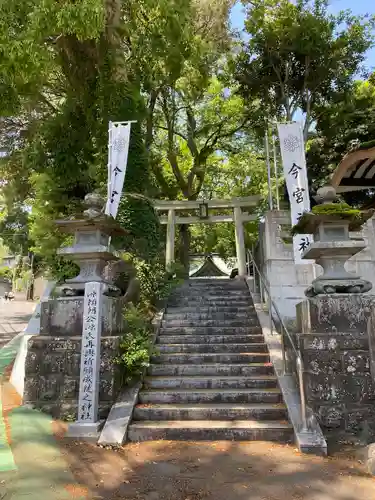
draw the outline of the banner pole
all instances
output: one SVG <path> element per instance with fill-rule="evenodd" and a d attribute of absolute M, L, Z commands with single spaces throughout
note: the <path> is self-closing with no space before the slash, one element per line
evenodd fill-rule
<path fill-rule="evenodd" d="M 265 134 L 265 141 L 266 159 L 267 169 L 268 181 L 269 201 L 269 209 L 273 211 L 273 202 L 271 186 L 271 174 L 270 159 L 269 148 L 268 129 L 268 125 Z"/>
<path fill-rule="evenodd" d="M 112 125 L 113 125 L 112 121 L 109 121 L 108 136 L 108 172 L 107 193 L 107 198 L 106 211 L 108 210 L 108 206 L 111 195 L 111 177 L 112 155 Z"/>
<path fill-rule="evenodd" d="M 274 171 L 276 183 L 276 206 L 277 210 L 280 210 L 279 190 L 278 170 L 277 163 L 276 148 L 276 144 L 274 130 L 272 135 L 273 141 L 273 153 L 274 167 Z"/>

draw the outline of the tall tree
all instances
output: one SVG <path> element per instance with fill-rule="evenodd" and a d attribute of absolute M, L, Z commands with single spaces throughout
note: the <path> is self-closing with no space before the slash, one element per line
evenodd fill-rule
<path fill-rule="evenodd" d="M 132 193 L 144 193 L 149 183 L 148 164 L 141 130 L 145 109 L 141 88 L 141 77 L 139 69 L 143 63 L 142 57 L 157 55 L 158 62 L 165 65 L 184 49 L 186 34 L 184 26 L 189 26 L 190 3 L 183 0 L 150 0 L 125 2 L 118 0 L 86 0 L 76 3 L 39 0 L 32 2 L 23 0 L 16 5 L 3 3 L 0 8 L 0 23 L 3 28 L 0 35 L 1 57 L 0 81 L 5 98 L 0 105 L 3 118 L 1 142 L 7 147 L 8 153 L 1 166 L 4 180 L 8 215 L 15 210 L 16 202 L 24 205 L 30 200 L 32 211 L 28 220 L 32 237 L 38 249 L 46 255 L 58 245 L 52 229 L 52 219 L 76 212 L 84 195 L 95 187 L 105 191 L 106 180 L 107 130 L 109 120 L 137 119 L 138 123 L 133 128 L 125 187 Z M 121 207 L 125 221 L 140 212 L 142 200 L 126 197 Z M 132 231 L 148 231 L 143 224 L 132 223 Z M 20 172 L 26 182 L 17 183 L 16 171 Z"/>
<path fill-rule="evenodd" d="M 373 73 L 368 80 L 355 82 L 351 93 L 345 96 L 345 99 L 341 99 L 324 106 L 320 111 L 320 117 L 315 132 L 308 142 L 307 153 L 307 162 L 310 181 L 316 188 L 329 181 L 330 176 L 345 154 L 356 149 L 375 145 L 375 79 Z M 373 192 L 364 190 L 345 194 L 345 198 L 352 203 L 359 204 L 374 196 Z"/>
<path fill-rule="evenodd" d="M 212 78 L 218 68 L 217 59 L 230 48 L 229 15 L 233 0 L 194 0 L 191 4 L 190 30 L 187 30 L 186 49 L 168 65 L 161 65 L 157 60 L 148 67 L 151 69 L 149 79 L 144 81 L 144 88 L 147 93 L 146 147 L 150 154 L 150 165 L 161 191 L 162 196 L 174 198 L 181 193 L 184 198 L 192 199 L 199 194 L 199 185 L 202 181 L 202 171 L 205 159 L 214 149 L 215 141 L 220 134 L 218 116 L 210 129 L 206 119 L 205 129 L 196 120 L 197 107 L 204 108 L 207 100 L 215 93 L 212 83 Z M 189 173 L 181 172 L 178 162 L 178 149 L 177 142 L 182 139 L 194 160 Z M 167 160 L 172 176 L 163 174 L 165 160 Z M 207 131 L 207 144 L 205 148 L 197 141 L 202 138 Z M 216 92 L 222 93 L 222 89 L 216 86 Z"/>
<path fill-rule="evenodd" d="M 247 7 L 246 30 L 249 37 L 243 44 L 240 52 L 233 62 L 233 72 L 240 85 L 240 90 L 243 97 L 251 102 L 256 98 L 262 102 L 265 120 L 280 119 L 291 121 L 296 118 L 297 113 L 304 113 L 304 135 L 306 140 L 312 123 L 320 118 L 318 110 L 326 103 L 334 101 L 337 95 L 343 96 L 346 92 L 350 92 L 353 78 L 360 70 L 367 50 L 373 45 L 373 18 L 366 16 L 354 16 L 351 12 L 347 11 L 334 15 L 328 13 L 328 0 L 298 0 L 294 3 L 290 0 L 242 0 Z"/>

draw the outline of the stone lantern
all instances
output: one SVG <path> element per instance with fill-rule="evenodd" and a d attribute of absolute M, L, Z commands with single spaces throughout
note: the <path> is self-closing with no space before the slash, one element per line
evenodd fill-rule
<path fill-rule="evenodd" d="M 361 239 L 351 239 L 348 232 L 359 229 L 364 222 L 373 215 L 372 211 L 362 212 L 358 219 L 345 219 L 339 214 L 314 214 L 308 215 L 307 222 L 304 227 L 305 234 L 313 234 L 314 242 L 304 251 L 302 258 L 315 260 L 323 269 L 324 273 L 314 280 L 304 294 L 309 297 L 321 294 L 346 293 L 364 293 L 371 290 L 372 284 L 359 276 L 346 271 L 344 265 L 348 259 L 362 250 L 366 247 L 365 241 Z M 332 203 L 336 196 L 334 187 L 325 187 L 318 190 L 317 200 L 322 205 Z"/>
<path fill-rule="evenodd" d="M 369 327 L 369 319 L 374 310 L 375 296 L 363 293 L 371 290 L 373 284 L 357 275 L 347 272 L 344 267 L 346 261 L 366 247 L 364 239 L 350 239 L 350 231 L 357 231 L 373 215 L 372 211 L 357 212 L 331 205 L 324 209 L 324 204 L 332 204 L 336 197 L 335 189 L 328 187 L 319 190 L 317 200 L 323 208 L 304 215 L 300 221 L 299 231 L 314 234 L 314 242 L 304 251 L 303 258 L 313 259 L 323 267 L 323 274 L 316 278 L 305 292 L 307 299 L 297 305 L 297 338 L 304 368 L 304 388 L 306 404 L 315 414 L 324 432 L 332 439 L 347 439 L 351 436 L 361 433 L 367 427 L 372 429 L 375 424 L 375 414 L 371 411 L 375 403 L 375 385 L 370 372 L 371 360 L 375 358 L 371 348 L 373 333 Z"/>
<path fill-rule="evenodd" d="M 56 290 L 57 294 L 61 296 L 78 296 L 84 294 L 85 283 L 92 281 L 106 283 L 105 295 L 119 296 L 121 291 L 109 282 L 104 279 L 103 274 L 104 268 L 109 261 L 118 260 L 110 246 L 110 237 L 128 233 L 110 216 L 103 214 L 104 199 L 99 194 L 91 193 L 86 196 L 84 201 L 88 208 L 83 213 L 84 217 L 79 219 L 69 220 L 59 220 L 55 222 L 60 231 L 74 236 L 74 242 L 72 246 L 66 247 L 62 247 L 58 250 L 58 254 L 67 258 L 75 262 L 80 268 L 80 274 L 74 278 L 66 280 L 64 284 L 59 286 Z"/>
<path fill-rule="evenodd" d="M 59 248 L 59 254 L 77 263 L 81 269 L 79 275 L 58 286 L 49 298 L 41 301 L 40 334 L 30 340 L 26 360 L 25 375 L 24 403 L 32 405 L 58 418 L 65 418 L 79 415 L 79 398 L 82 369 L 82 347 L 84 324 L 95 319 L 95 331 L 100 333 L 95 337 L 97 342 L 95 348 L 98 365 L 90 364 L 94 368 L 90 376 L 99 379 L 97 391 L 99 409 L 98 413 L 101 417 L 106 416 L 118 394 L 121 380 L 115 360 L 119 352 L 120 339 L 123 332 L 123 306 L 120 290 L 108 279 L 104 278 L 102 272 L 107 262 L 118 260 L 110 246 L 110 237 L 127 232 L 112 218 L 103 213 L 104 200 L 96 194 L 88 194 L 85 198 L 87 209 L 79 219 L 63 220 L 55 222 L 60 230 L 75 237 L 72 246 Z M 85 313 L 85 284 L 94 285 L 99 284 L 102 291 L 96 302 L 97 308 L 96 312 Z M 86 354 L 92 356 L 94 346 L 85 348 Z"/>

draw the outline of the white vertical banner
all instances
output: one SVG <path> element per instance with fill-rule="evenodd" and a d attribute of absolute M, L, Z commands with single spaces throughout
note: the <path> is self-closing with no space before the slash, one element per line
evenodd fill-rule
<path fill-rule="evenodd" d="M 302 124 L 298 122 L 282 124 L 277 124 L 280 141 L 280 147 L 284 173 L 291 207 L 291 218 L 292 226 L 296 224 L 303 213 L 310 211 L 310 201 L 307 174 Z M 312 235 L 300 234 L 293 237 L 293 247 L 295 264 L 306 264 L 312 262 L 308 260 L 302 260 L 301 256 L 304 251 L 310 245 L 313 240 Z"/>
<path fill-rule="evenodd" d="M 108 195 L 105 213 L 115 218 L 116 218 L 121 197 L 125 178 L 130 140 L 131 122 L 110 122 L 109 127 L 108 163 Z"/>

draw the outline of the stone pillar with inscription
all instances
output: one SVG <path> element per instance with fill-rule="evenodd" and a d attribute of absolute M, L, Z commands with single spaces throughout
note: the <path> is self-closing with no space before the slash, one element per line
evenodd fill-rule
<path fill-rule="evenodd" d="M 85 284 L 83 319 L 83 326 L 81 346 L 80 380 L 79 385 L 78 411 L 76 423 L 69 426 L 68 435 L 72 437 L 85 437 L 98 432 L 100 426 L 99 411 L 99 388 L 101 333 L 101 329 L 100 312 L 103 306 L 103 285 L 99 282 L 90 282 Z"/>
<path fill-rule="evenodd" d="M 72 426 L 72 432 L 81 423 L 80 429 L 86 428 L 87 432 L 95 431 L 99 419 L 106 416 L 119 391 L 119 378 L 114 360 L 118 353 L 120 339 L 123 329 L 121 292 L 110 280 L 103 277 L 103 269 L 109 261 L 117 259 L 112 251 L 109 243 L 112 236 L 126 232 L 109 216 L 103 214 L 104 199 L 95 194 L 89 194 L 85 199 L 88 208 L 80 219 L 57 221 L 57 225 L 62 232 L 74 235 L 74 244 L 70 247 L 62 247 L 58 253 L 77 263 L 80 269 L 78 276 L 57 286 L 49 299 L 41 304 L 41 320 L 40 335 L 30 339 L 25 370 L 25 386 L 23 402 L 39 408 L 57 418 L 64 418 L 76 422 Z"/>
<path fill-rule="evenodd" d="M 328 214 L 305 216 L 309 221 L 305 232 L 314 234 L 314 241 L 303 254 L 303 258 L 316 260 L 323 268 L 323 273 L 315 279 L 305 293 L 308 299 L 297 305 L 297 317 L 299 342 L 305 371 L 305 390 L 307 403 L 315 413 L 326 435 L 336 438 L 354 436 L 365 441 L 371 441 L 375 430 L 375 387 L 370 371 L 370 354 L 368 330 L 368 322 L 375 305 L 375 296 L 365 293 L 371 290 L 372 285 L 361 277 L 347 272 L 344 267 L 346 260 L 366 247 L 364 240 L 350 239 L 349 232 L 365 221 L 371 214 L 362 213 L 358 220 Z M 324 188 L 318 193 L 323 204 L 326 195 L 331 201 L 334 196 L 333 188 Z"/>

